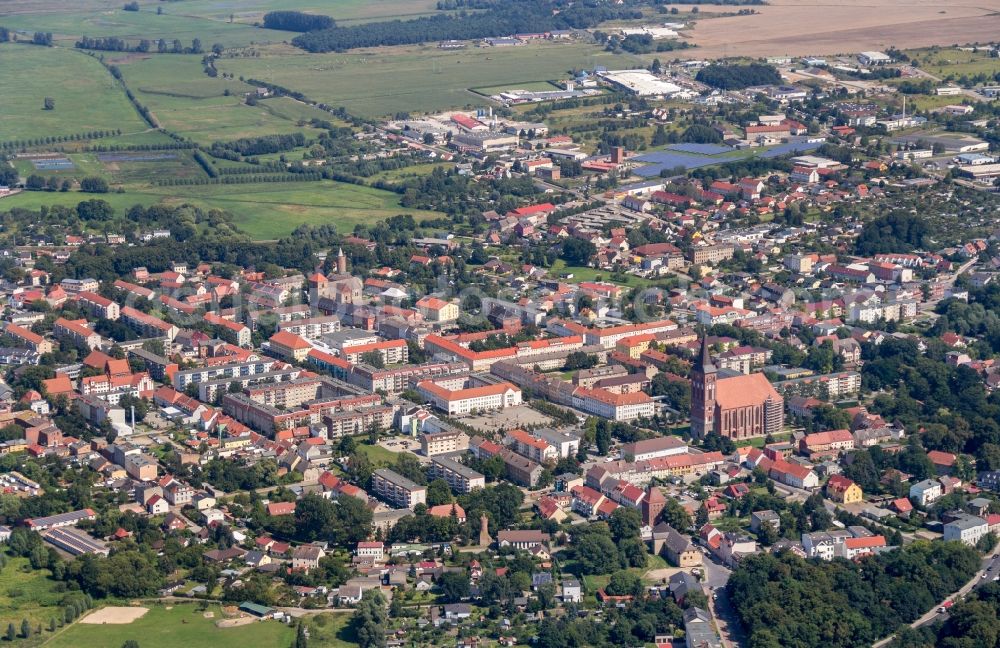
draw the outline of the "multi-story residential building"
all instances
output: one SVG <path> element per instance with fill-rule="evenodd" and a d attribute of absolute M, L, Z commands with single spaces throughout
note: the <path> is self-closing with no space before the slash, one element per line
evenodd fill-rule
<path fill-rule="evenodd" d="M 60 283 L 60 287 L 68 293 L 75 294 L 83 292 L 87 292 L 96 293 L 99 289 L 99 283 L 96 279 L 90 278 L 77 279 L 71 278 L 65 278 Z"/>
<path fill-rule="evenodd" d="M 833 475 L 828 481 L 825 488 L 827 497 L 833 501 L 845 504 L 860 503 L 863 499 L 863 492 L 860 486 L 850 479 L 841 475 Z"/>
<path fill-rule="evenodd" d="M 92 350 L 98 348 L 101 343 L 101 336 L 88 327 L 88 323 L 85 319 L 73 320 L 68 320 L 64 318 L 60 318 L 55 321 L 53 328 L 53 334 L 59 338 L 71 341 L 72 343 L 84 346 Z"/>
<path fill-rule="evenodd" d="M 505 474 L 508 479 L 519 485 L 531 488 L 537 485 L 542 473 L 543 468 L 540 464 L 514 452 L 507 448 L 500 448 L 497 454 L 503 459 L 505 466 Z"/>
<path fill-rule="evenodd" d="M 308 341 L 298 335 L 285 330 L 280 330 L 268 339 L 268 348 L 277 355 L 298 362 L 304 361 L 313 347 Z"/>
<path fill-rule="evenodd" d="M 77 303 L 89 314 L 95 317 L 112 320 L 117 320 L 120 316 L 120 308 L 117 303 L 98 294 L 90 292 L 81 292 L 76 295 Z"/>
<path fill-rule="evenodd" d="M 384 500 L 398 507 L 411 509 L 421 503 L 426 504 L 426 487 L 419 485 L 407 478 L 389 469 L 377 469 L 372 476 L 372 486 L 375 493 Z"/>
<path fill-rule="evenodd" d="M 510 447 L 519 454 L 539 463 L 556 460 L 559 454 L 557 449 L 545 441 L 536 437 L 521 429 L 515 429 L 507 432 L 504 443 Z"/>
<path fill-rule="evenodd" d="M 580 444 L 580 438 L 560 431 L 548 428 L 534 430 L 533 435 L 555 447 L 560 458 L 564 458 L 574 456 L 578 453 Z"/>
<path fill-rule="evenodd" d="M 85 377 L 80 380 L 80 392 L 85 395 L 98 397 L 114 405 L 118 404 L 123 396 L 127 395 L 139 398 L 147 398 L 152 395 L 155 388 L 155 384 L 149 375 L 145 372 L 118 376 L 108 375 L 102 375 Z"/>
<path fill-rule="evenodd" d="M 384 392 L 388 394 L 396 394 L 416 386 L 420 381 L 445 376 L 460 374 L 467 371 L 467 365 L 459 362 L 432 362 L 419 365 L 409 365 L 380 369 L 364 364 L 352 366 L 345 379 L 352 384 L 357 385 L 368 391 L 375 392 Z"/>
<path fill-rule="evenodd" d="M 927 479 L 912 485 L 909 490 L 909 497 L 913 502 L 922 506 L 926 506 L 940 498 L 943 494 L 943 487 L 939 481 L 931 479 Z"/>
<path fill-rule="evenodd" d="M 293 381 L 301 375 L 302 369 L 296 367 L 292 368 L 255 374 L 237 376 L 206 381 L 197 383 L 199 390 L 199 399 L 204 402 L 212 403 L 220 393 L 225 393 L 231 389 L 237 387 L 244 390 L 252 386 L 267 383 L 281 383 Z"/>
<path fill-rule="evenodd" d="M 706 264 L 710 265 L 718 263 L 732 258 L 735 252 L 735 246 L 728 244 L 717 244 L 711 245 L 695 246 L 691 248 L 690 259 L 693 264 L 698 265 Z"/>
<path fill-rule="evenodd" d="M 404 340 L 388 340 L 371 343 L 344 347 L 341 352 L 342 357 L 354 364 L 363 362 L 363 355 L 370 353 L 378 353 L 382 358 L 382 362 L 386 365 L 401 364 L 409 361 L 408 343 Z"/>
<path fill-rule="evenodd" d="M 976 546 L 980 539 L 989 532 L 989 523 L 984 519 L 976 516 L 968 515 L 964 515 L 944 525 L 943 530 L 943 538 L 945 541 L 952 540 L 960 541 L 971 546 Z"/>
<path fill-rule="evenodd" d="M 464 494 L 485 486 L 485 477 L 480 473 L 454 460 L 444 457 L 432 457 L 431 474 L 434 479 L 444 479 L 455 492 Z"/>
<path fill-rule="evenodd" d="M 242 347 L 246 347 L 250 346 L 252 337 L 252 332 L 250 328 L 244 324 L 220 317 L 212 313 L 208 313 L 203 317 L 206 322 L 216 327 L 220 337 L 232 343 Z"/>
<path fill-rule="evenodd" d="M 776 382 L 772 385 L 775 390 L 784 397 L 797 396 L 812 396 L 827 400 L 840 399 L 860 392 L 861 384 L 861 374 L 853 371 L 846 371 L 837 373 L 809 376 Z"/>
<path fill-rule="evenodd" d="M 429 322 L 440 323 L 451 322 L 457 320 L 459 316 L 459 309 L 458 304 L 440 299 L 440 298 L 428 295 L 417 301 L 415 305 L 417 309 L 423 316 L 425 320 Z"/>
<path fill-rule="evenodd" d="M 53 352 L 53 346 L 52 342 L 35 333 L 24 327 L 14 324 L 7 324 L 4 330 L 6 334 L 11 336 L 20 343 L 41 355 Z"/>
<path fill-rule="evenodd" d="M 328 316 L 323 316 L 292 320 L 278 323 L 278 331 L 288 333 L 306 338 L 317 339 L 326 334 L 335 332 L 341 330 L 341 321 L 340 317 L 333 315 Z"/>
<path fill-rule="evenodd" d="M 179 332 L 178 327 L 152 315 L 147 314 L 127 306 L 122 308 L 120 312 L 122 320 L 140 332 L 143 336 L 150 337 L 163 337 L 168 342 L 172 342 Z"/>
<path fill-rule="evenodd" d="M 391 427 L 395 412 L 395 408 L 389 405 L 373 404 L 374 405 L 361 406 L 328 413 L 322 419 L 328 439 L 335 439 L 344 436 L 359 434 L 373 430 L 386 430 Z"/>
<path fill-rule="evenodd" d="M 182 370 L 175 372 L 172 382 L 175 389 L 182 392 L 190 384 L 198 384 L 216 380 L 233 380 L 245 377 L 263 374 L 271 371 L 276 361 L 266 357 L 256 361 L 215 365 Z"/>
<path fill-rule="evenodd" d="M 464 432 L 455 428 L 436 432 L 426 432 L 420 435 L 422 454 L 428 457 L 432 457 L 439 454 L 462 452 L 468 449 L 469 445 L 469 436 Z"/>
<path fill-rule="evenodd" d="M 184 506 L 193 502 L 194 494 L 194 489 L 188 485 L 175 480 L 170 482 L 164 490 L 164 495 L 166 499 L 171 505 L 178 506 Z"/>

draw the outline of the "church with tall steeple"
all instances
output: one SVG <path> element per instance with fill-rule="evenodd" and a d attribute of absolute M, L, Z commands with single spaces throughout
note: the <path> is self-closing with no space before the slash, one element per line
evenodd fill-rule
<path fill-rule="evenodd" d="M 720 371 L 712 361 L 707 338 L 703 336 L 698 359 L 691 371 L 691 433 L 694 438 L 701 439 L 712 432 L 735 440 L 746 439 L 780 433 L 784 427 L 784 402 L 781 396 L 762 373 L 743 374 L 726 370 Z"/>
<path fill-rule="evenodd" d="M 717 378 L 717 369 L 712 361 L 708 347 L 707 336 L 703 336 L 698 360 L 692 369 L 691 374 L 692 391 L 691 400 L 691 433 L 693 437 L 700 439 L 714 431 L 714 418 Z"/>

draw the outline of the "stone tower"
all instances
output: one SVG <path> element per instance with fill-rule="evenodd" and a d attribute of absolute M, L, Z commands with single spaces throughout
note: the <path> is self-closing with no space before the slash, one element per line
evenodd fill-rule
<path fill-rule="evenodd" d="M 701 350 L 700 355 L 691 372 L 692 389 L 691 404 L 691 433 L 694 438 L 701 439 L 714 430 L 714 417 L 717 381 L 717 370 L 710 357 L 706 336 L 702 338 Z"/>
<path fill-rule="evenodd" d="M 483 547 L 489 547 L 492 543 L 492 539 L 489 533 L 488 526 L 488 519 L 486 514 L 481 514 L 481 526 L 479 536 L 479 545 Z"/>
<path fill-rule="evenodd" d="M 347 274 L 347 259 L 343 252 L 342 248 L 338 248 L 337 263 L 337 274 Z"/>
<path fill-rule="evenodd" d="M 651 485 L 648 488 L 647 493 L 641 504 L 641 508 L 643 524 L 651 527 L 655 526 L 660 514 L 666 505 L 666 500 L 660 489 L 657 486 Z"/>

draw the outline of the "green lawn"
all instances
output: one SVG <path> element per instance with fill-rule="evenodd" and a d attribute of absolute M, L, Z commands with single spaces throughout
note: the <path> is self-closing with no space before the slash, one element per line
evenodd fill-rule
<path fill-rule="evenodd" d="M 372 445 L 365 443 L 363 444 L 358 444 L 356 448 L 358 452 L 366 455 L 373 464 L 394 464 L 399 454 L 403 454 L 403 452 L 396 453 L 377 445 Z"/>
<path fill-rule="evenodd" d="M 98 61 L 78 51 L 14 44 L 0 45 L 0 87 L 5 88 L 0 94 L 0 140 L 7 141 L 58 135 L 69 135 L 99 130 L 121 129 L 125 133 L 141 132 L 147 128 L 112 77 Z M 45 97 L 55 99 L 54 110 L 43 110 Z"/>
<path fill-rule="evenodd" d="M 379 116 L 403 111 L 420 112 L 483 104 L 484 98 L 468 89 L 548 81 L 567 77 L 570 70 L 605 65 L 611 67 L 627 67 L 633 59 L 604 52 L 595 45 L 580 43 L 540 43 L 510 48 L 471 48 L 460 50 L 440 50 L 434 45 L 357 50 L 347 53 L 266 55 L 258 59 L 240 58 L 220 60 L 216 65 L 219 70 L 278 84 L 300 91 L 313 100 L 347 108 L 350 112 L 366 116 Z"/>
<path fill-rule="evenodd" d="M 567 266 L 564 260 L 558 258 L 549 269 L 550 275 L 561 278 L 568 283 L 601 281 L 629 287 L 644 287 L 669 284 L 670 277 L 656 280 L 639 277 L 632 275 L 625 275 L 620 279 L 613 279 L 610 271 L 587 267 Z M 573 273 L 573 278 L 562 278 L 563 274 Z"/>
<path fill-rule="evenodd" d="M 0 631 L 5 631 L 9 623 L 14 623 L 19 630 L 22 619 L 28 619 L 33 628 L 40 624 L 47 630 L 50 618 L 62 616 L 63 610 L 58 606 L 64 594 L 55 591 L 56 583 L 48 579 L 49 570 L 31 570 L 28 559 L 8 557 L 8 563 L 0 572 Z"/>
<path fill-rule="evenodd" d="M 358 645 L 354 631 L 350 624 L 352 614 L 348 613 L 324 613 L 309 616 L 307 622 L 310 636 L 309 641 L 310 648 L 314 647 L 321 648 L 350 648 Z"/>
<path fill-rule="evenodd" d="M 280 623 L 273 621 L 256 622 L 250 625 L 228 628 L 218 628 L 215 624 L 222 616 L 218 605 L 209 606 L 208 611 L 213 613 L 213 618 L 208 618 L 192 604 L 178 604 L 168 610 L 163 606 L 155 605 L 141 618 L 129 624 L 115 625 L 90 625 L 77 623 L 58 634 L 44 645 L 54 648 L 117 648 L 130 638 L 138 641 L 142 647 L 165 648 L 246 648 L 250 646 L 282 647 L 290 644 L 294 638 L 294 630 Z"/>

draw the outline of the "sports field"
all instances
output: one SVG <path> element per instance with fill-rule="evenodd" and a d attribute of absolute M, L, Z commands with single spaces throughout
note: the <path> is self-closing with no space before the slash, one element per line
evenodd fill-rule
<path fill-rule="evenodd" d="M 125 133 L 143 132 L 147 128 L 113 78 L 98 61 L 81 52 L 59 48 L 45 48 L 31 45 L 5 44 L 0 46 L 0 129 L 0 141 L 22 140 L 57 135 L 69 135 L 99 130 L 121 129 Z M 44 100 L 47 96 L 55 100 L 54 110 L 44 110 Z"/>
<path fill-rule="evenodd" d="M 246 648 L 250 646 L 289 646 L 294 638 L 294 630 L 276 621 L 262 621 L 236 627 L 218 628 L 215 623 L 222 618 L 221 608 L 216 605 L 209 606 L 210 619 L 193 604 L 178 604 L 169 609 L 163 606 L 152 606 L 148 612 L 131 623 L 121 624 L 93 625 L 78 622 L 57 634 L 44 645 L 53 648 L 117 648 L 130 638 L 138 641 L 140 645 L 158 648 Z"/>
<path fill-rule="evenodd" d="M 404 112 L 432 111 L 468 105 L 483 105 L 484 99 L 468 89 L 526 84 L 566 78 L 572 69 L 593 69 L 595 65 L 626 68 L 634 63 L 634 59 L 605 52 L 595 45 L 580 43 L 535 43 L 530 45 L 502 48 L 471 47 L 461 50 L 442 50 L 434 46 L 397 47 L 354 51 L 349 53 L 311 54 L 281 51 L 280 55 L 265 55 L 257 59 L 223 59 L 217 63 L 218 69 L 240 76 L 251 77 L 279 84 L 301 92 L 313 100 L 347 108 L 350 112 L 371 117 Z"/>

